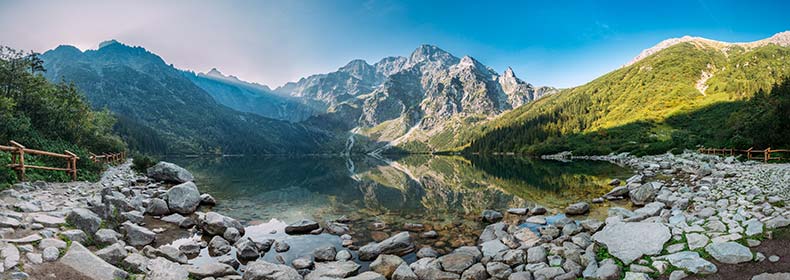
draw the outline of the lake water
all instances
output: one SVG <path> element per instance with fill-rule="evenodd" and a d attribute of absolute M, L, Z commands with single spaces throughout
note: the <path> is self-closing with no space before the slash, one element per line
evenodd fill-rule
<path fill-rule="evenodd" d="M 320 157 L 249 157 L 175 158 L 167 159 L 192 171 L 200 191 L 212 194 L 219 201 L 213 210 L 240 220 L 248 227 L 247 234 L 255 239 L 269 238 L 290 240 L 291 250 L 284 256 L 288 262 L 295 257 L 308 254 L 318 243 L 339 246 L 339 238 L 325 234 L 318 236 L 288 236 L 281 232 L 286 224 L 305 218 L 321 221 L 333 220 L 344 215 L 354 221 L 351 226 L 354 246 L 361 246 L 371 241 L 380 240 L 402 230 L 405 223 L 425 224 L 426 230 L 437 230 L 439 238 L 418 238 L 419 245 L 431 245 L 441 253 L 455 247 L 474 244 L 484 225 L 480 220 L 480 213 L 485 209 L 505 210 L 514 207 L 533 207 L 537 205 L 556 210 L 578 201 L 588 201 L 605 193 L 611 189 L 607 184 L 613 178 L 624 179 L 634 174 L 629 170 L 606 162 L 586 161 L 560 162 L 517 157 L 474 157 L 411 155 L 396 159 L 330 156 Z M 593 205 L 590 216 L 603 218 L 609 203 Z M 371 226 L 378 221 L 387 224 L 386 229 L 375 229 Z M 273 260 L 274 254 L 264 257 Z M 555 212 L 548 215 L 562 215 Z"/>

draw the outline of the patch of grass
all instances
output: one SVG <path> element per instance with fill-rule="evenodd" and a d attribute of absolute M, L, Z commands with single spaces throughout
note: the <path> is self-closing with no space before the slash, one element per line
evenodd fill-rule
<path fill-rule="evenodd" d="M 786 207 L 786 202 L 783 200 L 778 201 L 770 204 L 773 206 L 776 207 Z"/>

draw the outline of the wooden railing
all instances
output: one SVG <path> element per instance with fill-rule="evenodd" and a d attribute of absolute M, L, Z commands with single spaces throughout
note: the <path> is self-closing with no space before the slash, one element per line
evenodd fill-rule
<path fill-rule="evenodd" d="M 15 170 L 20 181 L 25 181 L 26 177 L 26 169 L 36 169 L 56 171 L 64 171 L 71 175 L 73 181 L 77 179 L 77 168 L 76 164 L 79 157 L 75 154 L 67 150 L 62 154 L 55 153 L 44 151 L 29 149 L 22 145 L 14 141 L 10 141 L 10 146 L 6 146 L 0 145 L 0 151 L 6 151 L 11 153 L 11 164 L 8 164 L 9 167 Z M 61 158 L 65 159 L 67 164 L 66 168 L 39 166 L 25 164 L 25 155 L 39 155 L 51 157 Z"/>
<path fill-rule="evenodd" d="M 118 152 L 120 153 L 106 154 L 98 155 L 91 153 L 90 154 L 90 159 L 95 163 L 119 164 L 126 161 L 126 152 Z"/>
<path fill-rule="evenodd" d="M 748 159 L 755 159 L 762 160 L 766 163 L 771 160 L 780 160 L 783 158 L 773 156 L 772 153 L 786 153 L 790 152 L 790 150 L 782 149 L 771 149 L 770 147 L 763 150 L 755 150 L 752 148 L 746 149 L 748 150 L 732 149 L 698 148 L 700 153 L 719 155 L 725 155 L 733 156 L 736 154 L 746 154 Z"/>

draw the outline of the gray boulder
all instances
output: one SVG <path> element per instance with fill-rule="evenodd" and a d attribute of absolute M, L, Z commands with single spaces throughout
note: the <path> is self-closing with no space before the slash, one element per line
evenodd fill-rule
<path fill-rule="evenodd" d="M 382 254 L 377 257 L 370 265 L 370 269 L 375 272 L 379 273 L 387 278 L 391 278 L 396 269 L 400 266 L 406 262 L 398 256 Z"/>
<path fill-rule="evenodd" d="M 142 246 L 150 244 L 155 240 L 156 234 L 148 229 L 144 227 L 137 225 L 127 221 L 122 224 L 125 232 L 126 232 L 126 240 L 128 245 L 135 246 Z"/>
<path fill-rule="evenodd" d="M 147 176 L 155 180 L 168 182 L 179 183 L 183 183 L 195 180 L 194 179 L 193 175 L 185 169 L 179 166 L 172 163 L 162 161 L 151 167 L 147 171 Z"/>
<path fill-rule="evenodd" d="M 290 234 L 304 234 L 312 232 L 320 227 L 318 223 L 314 221 L 307 219 L 303 219 L 291 224 L 285 227 L 285 233 Z"/>
<path fill-rule="evenodd" d="M 65 255 L 59 260 L 60 263 L 73 269 L 79 272 L 88 278 L 97 280 L 104 279 L 125 279 L 128 277 L 128 273 L 106 262 L 92 253 L 78 242 L 72 242 L 72 243 Z"/>
<path fill-rule="evenodd" d="M 191 214 L 196 210 L 201 201 L 199 192 L 196 185 L 192 182 L 187 182 L 172 187 L 167 192 L 167 201 L 170 211 L 182 214 Z"/>
<path fill-rule="evenodd" d="M 107 262 L 115 265 L 119 265 L 123 259 L 127 257 L 127 252 L 124 247 L 124 246 L 119 243 L 116 243 L 99 250 L 95 252 L 95 255 Z"/>
<path fill-rule="evenodd" d="M 697 252 L 685 251 L 672 254 L 662 257 L 671 263 L 674 266 L 690 272 L 696 274 L 711 274 L 717 272 L 717 267 L 712 263 L 700 257 Z"/>
<path fill-rule="evenodd" d="M 199 225 L 203 231 L 211 235 L 223 235 L 227 229 L 227 228 L 231 227 L 236 228 L 241 235 L 245 234 L 244 228 L 241 223 L 234 219 L 220 214 L 215 212 L 207 212 L 204 216 Z"/>
<path fill-rule="evenodd" d="M 328 246 L 320 248 L 319 248 L 314 251 L 313 254 L 315 261 L 319 262 L 334 261 L 337 254 L 336 248 L 333 246 Z"/>
<path fill-rule="evenodd" d="M 438 258 L 438 262 L 445 271 L 461 274 L 462 273 L 474 264 L 477 261 L 476 256 L 461 252 L 454 252 Z"/>
<path fill-rule="evenodd" d="M 244 280 L 302 280 L 302 276 L 294 269 L 285 265 L 275 264 L 264 261 L 255 261 L 248 264 L 242 278 Z"/>
<path fill-rule="evenodd" d="M 243 237 L 233 245 L 237 250 L 237 257 L 241 260 L 252 260 L 257 259 L 260 255 L 259 249 L 256 243 L 251 239 L 247 237 Z"/>
<path fill-rule="evenodd" d="M 162 216 L 166 215 L 170 213 L 170 211 L 168 207 L 167 202 L 160 198 L 152 198 L 149 203 L 147 208 L 146 209 L 146 214 L 152 215 L 155 216 Z"/>
<path fill-rule="evenodd" d="M 705 249 L 710 255 L 718 261 L 724 263 L 730 264 L 734 264 L 751 261 L 753 259 L 753 255 L 749 249 L 749 248 L 738 243 L 734 242 L 724 242 L 720 243 L 713 243 L 706 246 Z"/>
<path fill-rule="evenodd" d="M 148 272 L 145 279 L 175 280 L 181 280 L 189 278 L 189 272 L 185 268 L 178 264 L 170 261 L 162 257 L 158 257 L 154 259 L 149 261 L 147 268 Z"/>
<path fill-rule="evenodd" d="M 198 265 L 186 265 L 185 267 L 189 274 L 191 276 L 198 279 L 203 279 L 211 277 L 218 278 L 233 275 L 238 275 L 235 269 L 229 265 L 221 263 L 215 262 L 211 262 Z"/>
<path fill-rule="evenodd" d="M 412 271 L 408 264 L 404 263 L 400 265 L 399 265 L 393 273 L 391 279 L 392 280 L 418 280 L 418 279 L 417 275 Z"/>
<path fill-rule="evenodd" d="M 380 254 L 391 254 L 401 256 L 409 253 L 415 250 L 415 245 L 408 232 L 401 232 L 386 239 L 379 243 L 371 243 L 361 247 L 358 252 L 360 260 L 373 260 Z"/>
<path fill-rule="evenodd" d="M 662 224 L 656 223 L 636 222 L 638 223 L 618 223 L 605 226 L 604 229 L 594 234 L 593 239 L 597 242 L 604 244 L 607 248 L 610 254 L 618 258 L 626 264 L 629 264 L 645 255 L 654 255 L 659 254 L 662 250 L 664 245 L 671 237 L 669 229 Z"/>
<path fill-rule="evenodd" d="M 113 244 L 118 242 L 118 237 L 121 235 L 115 231 L 111 229 L 100 229 L 95 233 L 95 237 L 94 240 L 100 245 L 104 245 Z"/>
<path fill-rule="evenodd" d="M 644 205 L 650 202 L 652 202 L 655 197 L 656 193 L 656 189 L 654 188 L 652 183 L 645 183 L 634 189 L 629 192 L 629 196 L 633 204 L 640 206 Z"/>
<path fill-rule="evenodd" d="M 67 215 L 66 220 L 68 223 L 88 234 L 92 235 L 99 229 L 102 222 L 101 218 L 95 213 L 87 209 L 83 208 L 75 208 Z"/>
<path fill-rule="evenodd" d="M 570 205 L 566 207 L 565 212 L 566 214 L 571 215 L 580 215 L 585 214 L 589 212 L 590 208 L 589 204 L 585 202 L 579 202 Z"/>
<path fill-rule="evenodd" d="M 315 269 L 307 275 L 304 279 L 307 280 L 332 279 L 333 278 L 345 278 L 356 275 L 361 267 L 361 266 L 352 261 L 337 261 L 333 262 L 321 262 L 315 264 Z"/>
<path fill-rule="evenodd" d="M 484 221 L 488 223 L 495 223 L 500 221 L 503 217 L 502 213 L 492 210 L 484 210 L 481 215 L 483 220 Z"/>
<path fill-rule="evenodd" d="M 231 247 L 228 241 L 220 236 L 216 235 L 210 241 L 208 245 L 209 255 L 213 256 L 217 256 L 226 254 L 231 251 Z"/>

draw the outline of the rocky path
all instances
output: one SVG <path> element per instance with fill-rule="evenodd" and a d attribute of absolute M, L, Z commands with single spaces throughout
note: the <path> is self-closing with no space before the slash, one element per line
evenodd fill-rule
<path fill-rule="evenodd" d="M 692 279 L 788 279 L 790 254 L 787 241 L 790 222 L 790 165 L 739 162 L 734 159 L 688 153 L 637 158 L 625 155 L 594 157 L 634 168 L 636 174 L 624 182 L 614 181 L 610 184 L 611 191 L 602 197 L 573 204 L 564 209 L 524 208 L 485 210 L 479 221 L 486 224 L 475 246 L 462 246 L 442 256 L 430 247 L 416 245 L 412 238 L 436 236 L 437 232 L 417 223 L 403 227 L 409 229 L 376 243 L 354 244 L 350 234 L 354 229 L 347 219 L 322 222 L 303 220 L 282 229 L 289 235 L 329 233 L 340 237 L 345 248 L 322 247 L 286 263 L 281 254 L 290 250 L 292 240 L 257 240 L 245 235 L 245 228 L 235 219 L 205 210 L 217 202 L 209 195 L 200 193 L 189 172 L 173 164 L 159 163 L 145 176 L 132 173 L 129 163 L 108 169 L 98 183 L 22 183 L 0 193 L 0 255 L 3 278 L 16 279 L 393 279 L 401 280 L 456 279 Z M 626 200 L 633 208 L 610 207 L 605 221 L 584 218 L 592 203 L 602 203 L 608 200 Z M 198 236 L 171 246 L 174 236 Z M 276 254 L 274 263 L 262 260 L 263 254 Z M 568 216 L 557 220 L 546 218 L 559 212 Z M 372 224 L 374 228 L 388 225 Z"/>

